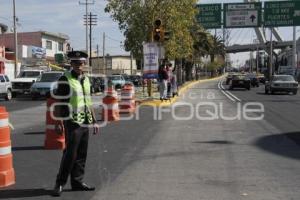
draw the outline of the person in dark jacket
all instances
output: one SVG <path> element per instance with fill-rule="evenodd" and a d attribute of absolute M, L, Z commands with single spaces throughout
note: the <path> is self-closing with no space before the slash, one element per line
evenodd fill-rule
<path fill-rule="evenodd" d="M 169 76 L 168 78 L 168 73 L 166 69 L 166 65 L 161 65 L 159 69 L 158 75 L 159 79 L 158 82 L 159 80 L 159 84 L 160 100 L 162 101 L 167 99 L 167 84 L 168 80 Z"/>

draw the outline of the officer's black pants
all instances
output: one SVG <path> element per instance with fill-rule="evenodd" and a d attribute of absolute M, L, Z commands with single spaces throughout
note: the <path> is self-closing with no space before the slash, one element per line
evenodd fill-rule
<path fill-rule="evenodd" d="M 87 155 L 88 147 L 89 131 L 89 127 L 81 127 L 78 125 L 69 121 L 64 122 L 65 130 L 65 135 L 66 147 L 63 153 L 59 172 L 56 180 L 56 184 L 61 185 L 65 185 L 67 181 L 69 174 L 71 175 L 71 186 L 75 186 L 81 183 L 83 179 L 84 175 L 86 159 Z"/>

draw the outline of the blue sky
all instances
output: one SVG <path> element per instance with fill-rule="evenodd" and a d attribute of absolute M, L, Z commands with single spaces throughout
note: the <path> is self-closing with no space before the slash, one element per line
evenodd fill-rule
<path fill-rule="evenodd" d="M 18 31 L 21 32 L 42 30 L 52 32 L 60 32 L 69 35 L 72 46 L 77 49 L 85 49 L 85 27 L 83 21 L 83 16 L 85 13 L 85 5 L 79 5 L 79 0 L 50 0 L 52 1 L 44 0 L 16 0 L 16 14 L 19 19 Z M 105 31 L 108 37 L 106 41 L 106 52 L 110 54 L 129 54 L 123 50 L 122 50 L 120 42 L 123 41 L 123 34 L 119 31 L 117 23 L 112 21 L 112 20 L 108 14 L 103 11 L 106 4 L 106 0 L 95 0 L 95 4 L 89 6 L 89 11 L 98 16 L 98 25 L 93 28 L 93 49 L 96 49 L 96 45 L 99 44 L 100 48 L 100 55 L 102 55 L 102 36 Z M 13 26 L 12 18 L 13 14 L 12 4 L 12 0 L 0 0 L 0 23 L 8 24 L 9 28 Z M 85 2 L 85 0 L 81 0 L 81 2 Z"/>
<path fill-rule="evenodd" d="M 20 32 L 44 30 L 57 33 L 58 32 L 66 34 L 70 36 L 70 42 L 75 49 L 85 49 L 85 27 L 83 24 L 83 16 L 85 13 L 85 6 L 79 5 L 78 0 L 53 0 L 49 1 L 45 0 L 16 0 L 16 14 L 19 19 L 18 31 Z M 112 55 L 121 54 L 130 54 L 121 48 L 121 43 L 124 39 L 123 35 L 118 28 L 118 24 L 111 19 L 109 14 L 104 12 L 104 8 L 106 4 L 106 0 L 95 0 L 95 4 L 89 6 L 89 11 L 98 16 L 98 25 L 93 30 L 93 49 L 96 49 L 97 43 L 100 47 L 100 55 L 102 55 L 102 36 L 104 31 L 107 35 L 106 46 L 106 52 Z M 253 29 L 231 29 L 231 44 L 237 43 L 239 44 L 248 43 L 252 43 L 256 37 Z M 12 5 L 12 0 L 0 0 L 0 22 L 12 27 L 12 18 L 13 14 Z M 231 57 L 234 63 L 243 63 L 245 59 L 249 59 L 249 53 L 242 53 L 238 54 L 232 54 Z M 243 0 L 201 0 L 200 3 L 220 3 L 243 2 Z M 292 28 L 281 28 L 280 32 L 284 39 L 288 39 L 292 38 Z M 218 34 L 222 34 L 221 30 L 218 30 Z M 83 3 L 85 0 L 81 0 Z"/>

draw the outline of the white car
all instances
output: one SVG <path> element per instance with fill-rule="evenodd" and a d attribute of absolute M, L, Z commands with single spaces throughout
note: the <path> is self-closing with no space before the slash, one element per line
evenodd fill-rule
<path fill-rule="evenodd" d="M 11 81 L 12 85 L 12 91 L 13 97 L 16 97 L 18 93 L 19 94 L 29 93 L 32 85 L 44 71 L 42 70 L 22 70 L 16 79 L 14 79 Z"/>
<path fill-rule="evenodd" d="M 64 73 L 65 72 L 57 71 L 51 71 L 49 72 L 44 72 L 36 82 L 32 85 L 30 90 L 31 96 L 33 100 L 37 99 L 41 96 L 49 96 L 51 91 L 57 89 L 57 82 L 59 79 Z"/>
<path fill-rule="evenodd" d="M 10 81 L 8 77 L 6 76 L 8 75 L 0 74 L 0 96 L 6 98 L 4 99 L 8 101 L 12 99 L 12 86 Z"/>
<path fill-rule="evenodd" d="M 296 81 L 295 80 L 293 76 L 289 75 L 273 75 L 270 81 L 266 81 L 265 88 L 265 93 L 268 94 L 270 93 L 273 94 L 276 92 L 286 92 L 290 93 L 291 92 L 295 95 L 297 94 L 298 90 L 298 82 Z"/>

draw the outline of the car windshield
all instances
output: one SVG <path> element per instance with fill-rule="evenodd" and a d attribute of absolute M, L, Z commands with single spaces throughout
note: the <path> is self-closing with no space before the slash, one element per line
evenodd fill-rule
<path fill-rule="evenodd" d="M 119 76 L 111 76 L 107 78 L 110 80 L 121 80 L 121 77 Z"/>
<path fill-rule="evenodd" d="M 38 81 L 41 82 L 52 82 L 56 81 L 60 78 L 62 74 L 60 73 L 44 73 Z"/>
<path fill-rule="evenodd" d="M 37 78 L 40 74 L 40 72 L 38 71 L 24 71 L 20 72 L 20 73 L 18 77 L 21 78 Z"/>
<path fill-rule="evenodd" d="M 294 78 L 291 76 L 275 76 L 273 79 L 273 81 L 294 81 Z"/>

